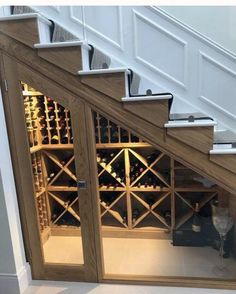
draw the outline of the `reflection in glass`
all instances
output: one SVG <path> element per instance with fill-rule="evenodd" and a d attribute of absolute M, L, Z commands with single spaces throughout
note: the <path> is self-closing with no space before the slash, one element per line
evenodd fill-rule
<path fill-rule="evenodd" d="M 220 241 L 219 234 L 213 224 L 211 201 L 218 199 L 220 189 L 216 184 L 195 171 L 167 155 L 164 150 L 160 151 L 139 139 L 136 135 L 125 129 L 110 118 L 94 112 L 94 125 L 96 144 L 98 180 L 99 186 L 103 249 L 104 262 L 106 274 L 127 275 L 209 278 L 217 279 L 223 275 L 211 270 L 213 265 L 217 264 L 219 257 Z M 236 279 L 236 273 L 234 232 L 233 228 L 225 235 L 223 259 L 230 272 L 223 276 L 227 279 Z M 225 197 L 231 207 L 236 213 L 236 203 L 234 196 L 222 191 L 221 197 Z M 220 219 L 220 225 L 224 227 L 224 220 Z M 231 226 L 231 220 L 227 229 Z"/>
<path fill-rule="evenodd" d="M 229 232 L 233 225 L 233 220 L 232 216 L 230 216 L 229 208 L 227 207 L 220 206 L 218 201 L 216 199 L 214 202 L 213 200 L 211 204 L 212 208 L 212 217 L 214 226 L 219 234 L 220 238 L 220 245 L 219 249 L 220 263 L 214 269 L 215 272 L 222 273 L 224 276 L 227 271 L 227 269 L 224 263 L 224 245 L 227 233 Z"/>
<path fill-rule="evenodd" d="M 72 130 L 70 111 L 65 107 L 52 98 L 44 95 L 28 85 L 22 83 L 24 101 L 25 119 L 31 158 L 34 187 L 38 221 L 44 257 L 44 261 L 48 263 L 83 264 L 83 258 L 82 241 L 80 231 L 79 193 L 78 193 Z"/>

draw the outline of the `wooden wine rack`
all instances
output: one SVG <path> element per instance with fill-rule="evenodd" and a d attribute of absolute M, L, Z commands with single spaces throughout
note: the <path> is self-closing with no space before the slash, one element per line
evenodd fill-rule
<path fill-rule="evenodd" d="M 207 207 L 212 199 L 218 196 L 218 187 L 201 176 L 143 141 L 133 134 L 98 113 L 94 112 L 94 125 L 97 153 L 97 165 L 100 197 L 101 219 L 103 231 L 119 232 L 117 231 L 136 232 L 169 232 L 189 225 L 193 216 L 195 203 L 198 202 L 202 211 Z M 51 98 L 47 97 L 22 83 L 25 109 L 26 124 L 31 154 L 33 175 L 35 190 L 35 196 L 38 212 L 39 222 L 41 231 L 48 227 L 53 228 L 80 229 L 79 199 L 73 149 L 73 137 L 69 110 L 58 104 Z"/>

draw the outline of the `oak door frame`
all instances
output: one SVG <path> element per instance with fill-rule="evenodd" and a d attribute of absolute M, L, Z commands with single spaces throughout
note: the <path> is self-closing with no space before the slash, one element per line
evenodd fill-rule
<path fill-rule="evenodd" d="M 34 279 L 45 279 L 58 280 L 98 282 L 101 278 L 102 261 L 99 252 L 102 252 L 101 247 L 100 231 L 96 231 L 96 243 L 95 236 L 94 224 L 98 222 L 94 217 L 98 218 L 99 214 L 98 207 L 98 198 L 93 195 L 97 188 L 92 187 L 93 183 L 91 180 L 91 169 L 88 169 L 89 161 L 92 157 L 88 155 L 88 146 L 86 120 L 85 103 L 78 97 L 59 86 L 33 70 L 16 61 L 2 52 L 1 57 L 1 80 L 3 99 L 8 133 L 9 137 L 13 168 L 17 191 L 26 253 L 27 258 L 31 265 L 32 273 Z M 52 97 L 64 106 L 69 108 L 71 112 L 74 141 L 74 149 L 76 170 L 79 171 L 79 178 L 87 181 L 87 189 L 79 190 L 81 222 L 81 230 L 83 245 L 84 265 L 48 264 L 43 263 L 43 252 L 42 252 L 36 205 L 34 197 L 28 197 L 28 195 L 34 195 L 33 178 L 32 174 L 30 153 L 25 123 L 22 91 L 20 85 L 20 81 L 25 82 L 40 91 L 45 95 Z M 4 88 L 4 80 L 6 80 L 8 85 L 8 89 Z M 95 213 L 91 213 L 95 208 Z"/>

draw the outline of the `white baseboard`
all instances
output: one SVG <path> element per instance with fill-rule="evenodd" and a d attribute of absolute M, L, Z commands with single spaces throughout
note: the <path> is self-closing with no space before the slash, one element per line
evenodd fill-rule
<path fill-rule="evenodd" d="M 10 274 L 0 273 L 0 293 L 3 294 L 22 294 L 26 289 L 29 285 L 31 281 L 31 271 L 30 266 L 27 262 L 16 274 Z"/>

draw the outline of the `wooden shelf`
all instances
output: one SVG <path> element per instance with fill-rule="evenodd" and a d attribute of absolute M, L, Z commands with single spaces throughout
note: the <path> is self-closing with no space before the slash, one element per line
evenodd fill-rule
<path fill-rule="evenodd" d="M 190 220 L 193 214 L 194 202 L 198 201 L 201 209 L 217 196 L 218 186 L 206 187 L 201 183 L 194 181 L 193 176 L 201 177 L 193 171 L 141 140 L 136 136 L 110 120 L 94 112 L 94 122 L 96 142 L 99 188 L 102 226 L 105 231 L 110 230 L 114 232 L 122 231 L 131 232 L 161 232 L 167 233 L 179 228 Z M 30 151 L 32 157 L 33 175 L 35 186 L 35 197 L 38 202 L 40 225 L 42 231 L 49 226 L 55 230 L 71 230 L 80 227 L 79 203 L 74 151 L 73 140 L 69 110 L 65 108 L 52 99 L 33 89 L 23 84 L 23 91 L 27 128 L 29 137 Z M 68 202 L 67 197 L 72 192 L 72 202 Z M 62 138 L 66 138 L 64 144 L 62 144 Z"/>

